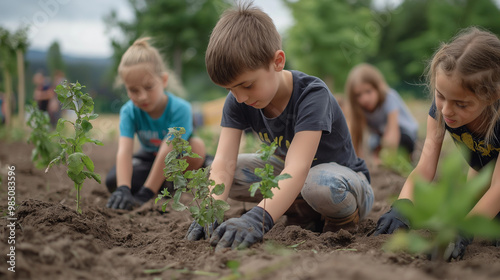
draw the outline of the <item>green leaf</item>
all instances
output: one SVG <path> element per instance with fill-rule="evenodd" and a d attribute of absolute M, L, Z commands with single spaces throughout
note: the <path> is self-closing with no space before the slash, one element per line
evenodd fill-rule
<path fill-rule="evenodd" d="M 215 200 L 214 203 L 215 208 L 224 212 L 229 210 L 230 208 L 230 206 L 226 201 L 222 200 Z"/>
<path fill-rule="evenodd" d="M 217 195 L 217 196 L 222 195 L 225 189 L 225 188 L 224 184 L 218 184 L 212 189 L 211 193 Z"/>
<path fill-rule="evenodd" d="M 70 155 L 69 155 L 67 160 L 68 160 L 68 170 L 75 174 L 79 174 L 83 169 L 84 168 L 84 164 L 82 161 L 82 157 L 86 156 L 82 153 L 74 153 Z"/>
<path fill-rule="evenodd" d="M 87 155 L 83 155 L 81 158 L 84 164 L 87 169 L 88 170 L 92 172 L 94 171 L 94 165 L 91 159 Z"/>
<path fill-rule="evenodd" d="M 173 210 L 178 211 L 183 211 L 189 208 L 185 206 L 185 205 L 180 202 L 176 201 L 174 201 L 171 206 Z"/>
<path fill-rule="evenodd" d="M 254 197 L 257 190 L 259 190 L 260 184 L 260 182 L 255 182 L 257 183 L 254 183 L 251 185 L 249 190 L 250 192 L 251 197 Z"/>
<path fill-rule="evenodd" d="M 89 120 L 92 120 L 97 119 L 99 115 L 97 114 L 92 114 L 90 115 L 89 116 Z"/>
<path fill-rule="evenodd" d="M 91 123 L 85 120 L 82 120 L 81 127 L 82 125 L 82 129 L 84 134 L 90 131 L 93 127 Z"/>

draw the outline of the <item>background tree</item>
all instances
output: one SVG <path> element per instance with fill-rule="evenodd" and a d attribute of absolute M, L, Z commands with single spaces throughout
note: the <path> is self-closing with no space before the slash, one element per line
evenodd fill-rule
<path fill-rule="evenodd" d="M 28 46 L 28 38 L 27 34 L 28 30 L 28 27 L 20 27 L 13 35 L 12 46 L 15 51 L 16 55 L 17 67 L 18 89 L 18 114 L 21 124 L 24 124 L 24 114 L 26 96 L 25 83 L 25 67 L 24 54 L 26 53 Z"/>
<path fill-rule="evenodd" d="M 220 15 L 229 5 L 227 0 L 128 0 L 134 11 L 135 19 L 131 23 L 118 20 L 115 11 L 105 18 L 109 29 L 117 28 L 124 34 L 125 40 L 112 39 L 112 44 L 114 51 L 115 70 L 123 53 L 137 38 L 149 36 L 153 38 L 153 45 L 158 48 L 165 58 L 168 65 L 181 80 L 191 95 L 187 97 L 192 100 L 208 99 L 214 96 L 206 92 L 215 90 L 220 95 L 219 90 L 211 83 L 205 71 L 204 56 L 211 31 L 218 20 Z"/>
<path fill-rule="evenodd" d="M 422 75 L 428 61 L 441 42 L 448 41 L 461 29 L 472 25 L 481 27 L 499 35 L 500 31 L 500 10 L 493 0 L 451 0 L 447 1 L 433 0 L 404 0 L 399 7 L 394 7 L 380 11 L 376 11 L 377 17 L 384 17 L 388 23 L 382 30 L 379 52 L 375 55 L 369 57 L 368 61 L 378 66 L 382 71 L 391 85 L 403 92 L 408 92 L 418 97 L 427 97 L 428 94 L 421 85 L 423 84 Z"/>
<path fill-rule="evenodd" d="M 5 96 L 4 102 L 7 104 L 5 113 L 6 117 L 6 125 L 10 126 L 12 119 L 12 114 L 13 82 L 13 74 L 16 68 L 15 51 L 12 44 L 12 35 L 9 31 L 5 29 L 0 27 L 0 67 L 2 71 L 3 77 L 4 88 Z"/>
<path fill-rule="evenodd" d="M 64 60 L 62 56 L 59 44 L 56 40 L 50 46 L 47 53 L 47 64 L 50 75 L 53 80 L 55 72 L 59 70 L 60 71 L 65 72 L 66 68 Z"/>
<path fill-rule="evenodd" d="M 378 48 L 381 27 L 373 18 L 370 8 L 370 0 L 357 1 L 327 0 L 308 1 L 304 0 L 285 0 L 286 5 L 291 9 L 295 24 L 289 29 L 284 43 L 284 47 L 291 61 L 291 68 L 300 70 L 323 79 L 332 90 L 343 91 L 344 82 L 350 69 L 357 64 L 364 61 L 371 55 L 375 55 Z"/>

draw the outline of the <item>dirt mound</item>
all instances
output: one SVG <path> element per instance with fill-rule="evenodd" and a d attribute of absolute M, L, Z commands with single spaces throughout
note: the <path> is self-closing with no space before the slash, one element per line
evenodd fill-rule
<path fill-rule="evenodd" d="M 371 170 L 372 183 L 376 196 L 373 211 L 356 228 L 325 233 L 315 233 L 296 226 L 285 226 L 284 218 L 280 219 L 272 230 L 266 234 L 264 242 L 245 250 L 237 251 L 228 249 L 216 253 L 206 240 L 189 242 L 183 238 L 191 221 L 188 213 L 171 211 L 165 213 L 160 210 L 160 206 L 150 202 L 132 211 L 118 211 L 107 209 L 105 205 L 109 194 L 104 186 L 88 180 L 82 188 L 83 215 L 75 212 L 75 195 L 72 182 L 65 178 L 64 169 L 55 168 L 48 173 L 35 169 L 29 159 L 32 147 L 21 143 L 0 143 L 0 163 L 4 179 L 5 165 L 16 165 L 16 200 L 19 206 L 16 210 L 16 273 L 9 272 L 5 264 L 8 259 L 3 244 L 0 271 L 0 279 L 222 279 L 242 279 L 237 276 L 242 275 L 243 279 L 381 279 L 385 280 L 400 279 L 498 279 L 500 274 L 500 249 L 483 240 L 476 240 L 469 246 L 464 260 L 451 263 L 440 263 L 430 262 L 423 256 L 384 252 L 382 248 L 388 236 L 370 236 L 376 221 L 389 207 L 389 200 L 398 193 L 404 181 L 401 176 L 383 169 Z M 103 147 L 94 148 L 90 151 L 97 171 L 103 178 L 114 163 L 116 146 L 108 144 Z M 239 216 L 254 205 L 230 201 L 231 210 L 225 214 L 227 218 Z M 0 235 L 5 240 L 9 233 L 6 225 L 7 219 L 1 219 Z M 0 195 L 0 210 L 6 211 L 7 200 L 6 195 Z"/>

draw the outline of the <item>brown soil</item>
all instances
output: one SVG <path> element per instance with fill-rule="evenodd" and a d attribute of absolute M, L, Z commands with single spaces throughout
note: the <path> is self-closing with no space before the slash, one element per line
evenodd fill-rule
<path fill-rule="evenodd" d="M 500 248 L 492 247 L 487 241 L 476 241 L 469 247 L 464 260 L 450 263 L 440 263 L 428 261 L 422 256 L 414 256 L 404 253 L 390 253 L 382 251 L 382 247 L 388 236 L 368 236 L 375 226 L 376 221 L 389 207 L 388 200 L 399 192 L 405 179 L 394 173 L 383 169 L 372 170 L 372 183 L 376 196 L 374 207 L 368 219 L 364 220 L 356 230 L 321 234 L 311 232 L 295 226 L 284 227 L 283 217 L 270 232 L 266 234 L 264 243 L 257 244 L 246 250 L 215 253 L 206 241 L 189 242 L 183 239 L 191 220 L 189 214 L 172 211 L 161 212 L 160 207 L 151 202 L 131 212 L 110 210 L 104 207 L 109 194 L 104 186 L 92 181 L 86 181 L 82 191 L 83 201 L 83 215 L 75 213 L 75 193 L 72 182 L 67 179 L 64 169 L 56 168 L 45 174 L 43 170 L 37 170 L 30 161 L 31 146 L 21 143 L 0 143 L 0 161 L 3 184 L 0 194 L 0 208 L 2 215 L 0 233 L 2 240 L 0 244 L 0 279 L 274 279 L 387 279 L 500 279 Z M 6 226 L 7 188 L 7 166 L 16 166 L 16 202 L 20 205 L 16 210 L 17 219 L 15 233 L 15 273 L 8 271 L 8 250 L 11 245 L 6 244 L 10 231 Z M 104 178 L 110 167 L 114 164 L 116 145 L 109 143 L 102 147 L 89 147 L 87 151 L 95 163 L 97 172 Z M 238 216 L 253 205 L 231 201 L 231 208 L 226 217 Z M 228 261 L 236 261 L 240 264 L 236 272 L 228 267 Z"/>

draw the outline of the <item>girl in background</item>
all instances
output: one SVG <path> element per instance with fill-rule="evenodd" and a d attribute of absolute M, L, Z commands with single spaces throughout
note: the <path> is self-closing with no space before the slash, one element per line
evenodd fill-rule
<path fill-rule="evenodd" d="M 365 129 L 368 128 L 370 133 L 369 143 L 369 147 L 375 157 L 373 159 L 375 164 L 380 164 L 379 155 L 380 151 L 385 148 L 395 150 L 402 148 L 411 156 L 416 142 L 418 129 L 418 123 L 412 115 L 402 99 L 397 92 L 389 87 L 380 71 L 373 66 L 368 64 L 359 64 L 352 69 L 348 76 L 345 88 L 346 95 L 350 104 L 350 126 L 353 143 L 357 154 L 360 158 L 365 158 L 365 152 L 363 149 L 363 137 Z"/>
<path fill-rule="evenodd" d="M 197 169 L 201 167 L 205 158 L 205 145 L 200 138 L 192 137 L 193 123 L 191 105 L 186 101 L 165 90 L 170 76 L 157 49 L 149 45 L 147 37 L 134 42 L 123 55 L 118 68 L 119 77 L 126 87 L 127 94 L 130 99 L 120 110 L 120 136 L 118 145 L 117 162 L 107 176 L 105 185 L 112 194 L 107 203 L 107 207 L 118 209 L 130 209 L 135 205 L 143 204 L 155 196 L 162 187 L 168 187 L 163 173 L 165 156 L 173 149 L 165 142 L 170 127 L 184 127 L 186 131 L 182 138 L 189 141 L 193 151 L 203 158 L 186 158 L 189 165 L 188 169 Z M 133 155 L 134 134 L 137 134 L 141 147 L 140 151 Z"/>

